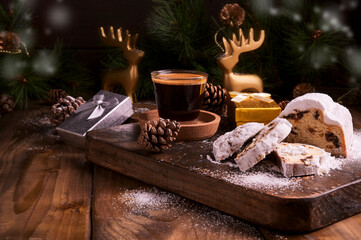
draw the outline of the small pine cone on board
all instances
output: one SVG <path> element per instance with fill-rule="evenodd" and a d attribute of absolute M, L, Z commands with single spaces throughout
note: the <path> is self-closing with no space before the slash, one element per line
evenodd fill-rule
<path fill-rule="evenodd" d="M 64 98 L 69 95 L 62 89 L 51 89 L 49 93 L 49 96 L 48 96 L 51 103 L 54 104 L 59 102 L 60 98 Z"/>
<path fill-rule="evenodd" d="M 68 118 L 70 117 L 70 115 L 76 111 L 78 107 L 86 102 L 82 97 L 75 98 L 71 96 L 67 96 L 59 99 L 59 102 L 53 105 L 51 109 L 51 110 L 53 114 L 51 121 L 53 123 L 58 126 L 59 125 Z"/>
<path fill-rule="evenodd" d="M 205 91 L 203 100 L 202 109 L 213 112 L 218 114 L 222 114 L 223 108 L 229 99 L 229 96 L 227 90 L 219 85 L 215 86 L 211 83 L 206 83 L 205 87 Z"/>
<path fill-rule="evenodd" d="M 167 119 L 161 119 L 150 121 L 145 122 L 143 126 L 141 126 L 141 132 L 138 138 L 138 145 L 143 149 L 150 152 L 163 152 L 171 147 L 171 143 L 175 141 L 178 135 L 180 128 L 180 122 L 174 121 Z"/>

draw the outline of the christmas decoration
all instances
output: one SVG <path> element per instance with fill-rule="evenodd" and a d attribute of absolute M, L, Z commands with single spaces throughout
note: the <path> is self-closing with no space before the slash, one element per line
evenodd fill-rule
<path fill-rule="evenodd" d="M 237 38 L 234 33 L 232 40 L 223 38 L 225 50 L 224 54 L 219 57 L 217 61 L 223 72 L 223 84 L 225 88 L 229 91 L 244 91 L 263 92 L 263 83 L 261 79 L 256 75 L 244 74 L 239 74 L 233 73 L 233 69 L 238 62 L 239 56 L 242 53 L 251 51 L 256 49 L 260 47 L 264 41 L 265 35 L 264 30 L 261 30 L 259 40 L 254 42 L 254 35 L 252 27 L 249 33 L 249 37 L 247 40 L 240 28 Z"/>
<path fill-rule="evenodd" d="M 180 128 L 180 123 L 176 121 L 172 121 L 168 119 L 157 119 L 159 120 L 147 121 L 141 128 L 141 132 L 138 138 L 138 145 L 142 148 L 148 151 L 153 152 L 162 152 L 166 150 L 171 147 L 171 143 L 175 141 L 178 135 Z"/>
<path fill-rule="evenodd" d="M 19 53 L 22 51 L 19 49 L 20 45 L 20 41 L 21 43 L 19 36 L 15 33 L 5 31 L 1 31 L 3 32 L 0 32 L 0 53 Z"/>
<path fill-rule="evenodd" d="M 250 122 L 258 122 L 266 124 L 270 122 L 280 114 L 281 109 L 277 103 L 272 99 L 270 94 L 266 93 L 241 93 L 233 91 L 229 93 L 232 98 L 228 105 L 228 109 L 227 114 L 230 119 L 235 122 L 237 126 Z"/>
<path fill-rule="evenodd" d="M 283 111 L 287 105 L 290 101 L 288 100 L 284 100 L 278 103 L 278 104 Z"/>
<path fill-rule="evenodd" d="M 65 143 L 82 148 L 85 148 L 85 136 L 88 131 L 97 129 L 110 127 L 116 125 L 120 125 L 130 117 L 134 113 L 132 103 L 129 97 L 122 95 L 101 90 L 84 104 L 78 107 L 75 113 L 73 114 L 56 128 L 58 133 Z"/>
<path fill-rule="evenodd" d="M 137 85 L 139 77 L 138 67 L 139 61 L 143 58 L 144 54 L 143 50 L 136 49 L 135 45 L 139 34 L 132 36 L 127 29 L 124 34 L 121 28 L 118 29 L 115 37 L 115 35 L 113 27 L 110 27 L 108 34 L 105 34 L 103 26 L 100 30 L 101 39 L 107 44 L 114 47 L 118 47 L 122 49 L 124 56 L 128 62 L 128 67 L 124 69 L 111 70 L 106 73 L 102 80 L 102 88 L 107 91 L 112 91 L 117 86 L 122 86 L 125 91 L 127 96 L 131 98 L 132 102 L 137 102 L 136 93 Z"/>
<path fill-rule="evenodd" d="M 226 4 L 222 9 L 220 13 L 221 21 L 224 25 L 232 27 L 239 27 L 243 22 L 245 18 L 245 13 L 244 9 L 240 7 L 237 3 L 233 4 Z"/>
<path fill-rule="evenodd" d="M 223 80 L 223 75 L 231 75 L 235 77 L 246 76 L 234 73 L 248 73 L 257 75 L 256 86 L 260 85 L 261 80 L 268 92 L 282 96 L 286 92 L 291 92 L 297 83 L 307 82 L 317 87 L 321 85 L 350 87 L 354 88 L 356 84 L 352 79 L 358 79 L 355 72 L 359 72 L 355 55 L 350 46 L 354 39 L 352 29 L 342 20 L 343 11 L 340 3 L 332 5 L 324 1 L 298 1 L 296 5 L 288 1 L 266 1 L 262 0 L 238 1 L 240 8 L 230 5 L 224 6 L 218 22 L 210 18 L 204 0 L 154 0 L 153 9 L 146 22 L 146 32 L 141 40 L 140 45 L 147 55 L 139 66 L 140 86 L 137 91 L 138 97 L 149 98 L 153 97 L 153 88 L 149 73 L 155 70 L 164 69 L 192 69 L 208 73 L 214 84 L 219 84 L 229 90 Z M 230 41 L 233 41 L 233 32 L 238 42 L 242 41 L 238 36 L 240 26 L 244 31 L 246 39 L 252 39 L 248 34 L 248 29 L 255 28 L 256 41 L 261 34 L 256 34 L 262 29 L 269 35 L 257 51 L 250 51 L 239 55 L 238 59 L 229 59 L 225 66 L 235 65 L 231 70 L 217 68 L 217 63 L 212 60 L 223 54 L 220 58 L 225 57 L 225 51 L 219 48 L 214 42 L 214 36 L 218 45 L 223 45 L 223 38 L 227 40 L 225 45 L 229 46 L 227 50 L 230 54 L 236 55 Z M 109 59 L 106 65 L 108 69 L 117 64 L 125 66 L 126 61 L 121 54 L 114 55 L 108 54 Z M 218 28 L 219 39 L 212 33 Z M 247 91 L 261 92 L 261 90 L 247 89 Z M 243 17 L 242 7 L 247 14 Z"/>
<path fill-rule="evenodd" d="M 51 89 L 49 93 L 48 99 L 49 97 L 50 102 L 54 104 L 59 102 L 60 98 L 64 98 L 69 95 L 62 89 Z"/>
<path fill-rule="evenodd" d="M 314 30 L 314 32 L 312 36 L 313 39 L 315 40 L 319 38 L 321 36 L 322 32 L 321 30 Z"/>
<path fill-rule="evenodd" d="M 0 97 L 0 116 L 1 118 L 1 114 L 6 113 L 13 111 L 13 110 L 15 106 L 14 98 L 5 94 L 1 94 Z"/>
<path fill-rule="evenodd" d="M 311 93 L 316 92 L 315 88 L 312 84 L 308 83 L 301 83 L 297 85 L 296 85 L 293 90 L 293 98 L 296 98 L 303 95 L 307 93 Z"/>
<path fill-rule="evenodd" d="M 69 118 L 71 114 L 75 113 L 79 106 L 85 103 L 84 99 L 81 97 L 74 98 L 74 97 L 68 95 L 68 96 L 63 97 L 59 98 L 59 99 L 58 103 L 54 104 L 51 109 L 53 115 L 52 116 L 51 122 L 58 126 L 68 118 Z"/>
<path fill-rule="evenodd" d="M 220 114 L 222 113 L 224 107 L 229 99 L 229 96 L 227 90 L 223 88 L 219 85 L 215 86 L 211 83 L 206 83 L 204 97 L 202 107 L 204 110 L 209 111 Z"/>
<path fill-rule="evenodd" d="M 50 89 L 56 89 L 60 88 L 69 91 L 75 90 L 71 81 L 76 81 L 84 91 L 90 84 L 88 70 L 79 66 L 81 65 L 75 59 L 75 56 L 70 56 L 58 41 L 52 49 L 44 49 L 38 48 L 32 52 L 32 47 L 35 31 L 31 28 L 32 18 L 31 10 L 27 8 L 27 4 L 20 0 L 16 0 L 9 4 L 0 4 L 0 88 L 2 93 L 6 93 L 14 97 L 15 104 L 16 108 L 24 109 L 28 108 L 30 99 L 43 99 L 47 97 Z M 29 43 L 29 49 L 32 54 L 29 54 L 27 46 L 25 42 Z"/>

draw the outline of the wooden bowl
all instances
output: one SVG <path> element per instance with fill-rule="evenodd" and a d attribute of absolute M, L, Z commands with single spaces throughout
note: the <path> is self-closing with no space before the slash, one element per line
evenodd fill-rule
<path fill-rule="evenodd" d="M 188 122 L 184 122 L 180 121 L 181 128 L 178 136 L 176 141 L 185 141 L 200 140 L 208 138 L 213 136 L 217 132 L 220 121 L 220 116 L 214 113 L 202 110 L 201 109 L 199 119 L 194 121 Z M 139 114 L 139 122 L 141 126 L 147 121 L 151 121 L 151 120 L 159 118 L 158 111 L 156 110 L 152 110 Z"/>

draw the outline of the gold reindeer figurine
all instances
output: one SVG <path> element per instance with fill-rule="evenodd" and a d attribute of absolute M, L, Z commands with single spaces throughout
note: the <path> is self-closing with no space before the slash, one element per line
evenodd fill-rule
<path fill-rule="evenodd" d="M 137 101 L 136 95 L 136 91 L 137 85 L 139 78 L 138 65 L 140 61 L 144 55 L 144 51 L 135 48 L 136 41 L 138 37 L 138 33 L 132 36 L 127 29 L 124 34 L 121 28 L 117 29 L 116 37 L 112 25 L 109 29 L 109 33 L 106 35 L 102 26 L 100 29 L 100 35 L 102 40 L 108 45 L 115 47 L 119 47 L 122 49 L 124 57 L 128 62 L 128 66 L 124 69 L 117 69 L 108 71 L 104 76 L 102 80 L 102 88 L 107 91 L 113 91 L 114 87 L 121 86 L 125 89 L 126 95 L 130 97 L 133 103 Z"/>
<path fill-rule="evenodd" d="M 249 33 L 249 37 L 250 38 L 246 39 L 243 34 L 242 29 L 239 29 L 238 40 L 235 34 L 233 34 L 233 40 L 228 40 L 223 37 L 223 41 L 225 49 L 224 54 L 220 56 L 217 60 L 218 65 L 220 66 L 223 72 L 223 86 L 229 91 L 240 91 L 263 92 L 263 83 L 261 79 L 256 75 L 252 74 L 245 74 L 233 73 L 233 69 L 239 60 L 239 55 L 242 53 L 254 50 L 261 46 L 264 40 L 265 36 L 264 30 L 261 30 L 260 37 L 258 41 L 254 41 L 254 33 L 252 27 Z"/>

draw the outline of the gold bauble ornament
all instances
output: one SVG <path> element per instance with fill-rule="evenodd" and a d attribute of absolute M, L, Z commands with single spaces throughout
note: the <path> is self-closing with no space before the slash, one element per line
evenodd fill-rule
<path fill-rule="evenodd" d="M 21 41 L 19 37 L 16 33 L 8 31 L 1 31 L 0 34 L 0 53 L 11 54 L 19 54 L 22 52 L 20 48 L 20 45 L 21 43 L 28 57 L 29 55 L 29 54 L 25 43 Z"/>
<path fill-rule="evenodd" d="M 140 61 L 144 55 L 144 51 L 140 50 L 135 47 L 138 34 L 131 35 L 127 29 L 124 33 L 121 28 L 118 28 L 116 35 L 114 32 L 114 27 L 110 26 L 108 35 L 107 33 L 106 35 L 103 27 L 100 28 L 100 35 L 102 40 L 108 45 L 115 47 L 119 47 L 122 49 L 124 57 L 128 62 L 128 66 L 124 69 L 119 69 L 111 70 L 106 73 L 102 79 L 102 88 L 107 91 L 113 91 L 115 87 L 120 86 L 124 88 L 126 95 L 130 97 L 133 103 L 137 101 L 136 94 L 137 85 L 139 78 L 138 65 Z"/>
<path fill-rule="evenodd" d="M 251 51 L 256 49 L 260 47 L 264 41 L 265 37 L 265 31 L 261 29 L 259 40 L 254 42 L 254 32 L 252 28 L 250 30 L 248 39 L 246 39 L 240 27 L 237 37 L 234 33 L 232 39 L 223 38 L 224 49 L 225 47 L 224 54 L 217 58 L 217 63 L 221 68 L 223 72 L 223 85 L 228 91 L 249 92 L 263 92 L 263 83 L 261 79 L 257 75 L 251 74 L 244 74 L 234 73 L 233 69 L 239 60 L 239 55 L 242 53 Z"/>

